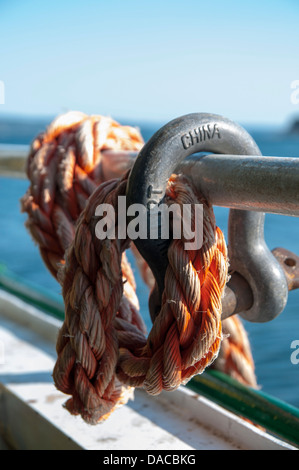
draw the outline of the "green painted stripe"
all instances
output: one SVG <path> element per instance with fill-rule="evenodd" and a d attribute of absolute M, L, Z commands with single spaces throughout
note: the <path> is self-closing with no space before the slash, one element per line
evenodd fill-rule
<path fill-rule="evenodd" d="M 296 446 L 299 446 L 299 409 L 269 395 L 241 384 L 227 375 L 215 370 L 207 370 L 201 375 L 197 375 L 188 383 L 187 387 L 219 404 L 226 409 L 241 417 L 249 419 L 252 422 L 263 427 L 270 433 Z"/>
<path fill-rule="evenodd" d="M 64 320 L 64 306 L 62 297 L 44 289 L 32 283 L 25 281 L 9 271 L 4 265 L 0 265 L 0 288 L 1 288 L 23 300 L 29 304 L 34 306 L 43 311 L 60 319 Z"/>

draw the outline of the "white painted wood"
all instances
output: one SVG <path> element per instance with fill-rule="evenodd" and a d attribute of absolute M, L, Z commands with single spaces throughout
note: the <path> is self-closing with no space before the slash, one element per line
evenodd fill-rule
<path fill-rule="evenodd" d="M 104 423 L 93 426 L 88 425 L 79 417 L 72 416 L 62 407 L 67 397 L 54 387 L 51 375 L 56 358 L 55 342 L 61 322 L 43 313 L 0 289 L 0 342 L 3 346 L 3 359 L 0 364 L 0 433 L 12 447 L 22 449 L 51 449 L 124 450 L 182 450 L 207 449 L 220 450 L 257 449 L 293 449 L 295 448 L 267 434 L 210 401 L 184 388 L 171 393 L 163 393 L 158 397 L 151 397 L 141 390 L 135 390 L 135 399 L 117 410 Z"/>

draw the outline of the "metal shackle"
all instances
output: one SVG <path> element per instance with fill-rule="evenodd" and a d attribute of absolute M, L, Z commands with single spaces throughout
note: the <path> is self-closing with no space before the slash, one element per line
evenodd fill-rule
<path fill-rule="evenodd" d="M 265 242 L 264 235 L 264 227 L 265 213 L 257 212 L 234 210 L 230 210 L 228 228 L 228 253 L 231 272 L 237 272 L 243 276 L 251 287 L 253 298 L 253 303 L 251 309 L 239 313 L 240 316 L 249 321 L 256 322 L 265 322 L 270 321 L 279 315 L 284 309 L 286 305 L 288 297 L 288 286 L 285 274 L 281 266 Z"/>
<path fill-rule="evenodd" d="M 205 152 L 218 154 L 247 155 L 261 155 L 259 148 L 251 136 L 242 127 L 226 118 L 218 115 L 206 113 L 193 113 L 174 119 L 157 131 L 141 150 L 135 162 L 130 174 L 127 187 L 127 207 L 136 203 L 142 204 L 146 207 L 148 219 L 150 215 L 151 206 L 159 204 L 163 201 L 168 180 L 182 161 L 187 157 L 195 153 Z M 288 295 L 288 287 L 284 273 L 278 262 L 266 245 L 263 234 L 264 222 L 264 213 L 230 209 L 228 230 L 229 234 L 228 244 L 230 268 L 243 276 L 249 282 L 253 295 L 253 306 L 241 315 L 250 321 L 263 322 L 271 320 L 282 312 L 286 304 Z M 151 316 L 153 320 L 159 309 L 164 288 L 164 278 L 168 263 L 167 252 L 171 240 L 159 239 L 138 239 L 134 240 L 135 245 L 151 269 L 156 281 L 156 286 L 150 301 Z"/>

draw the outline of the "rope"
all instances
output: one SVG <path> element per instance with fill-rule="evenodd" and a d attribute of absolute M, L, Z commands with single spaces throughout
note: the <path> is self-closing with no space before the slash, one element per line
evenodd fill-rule
<path fill-rule="evenodd" d="M 45 133 L 41 133 L 32 143 L 27 162 L 26 172 L 31 184 L 26 194 L 21 200 L 21 210 L 28 214 L 26 225 L 34 240 L 39 247 L 42 258 L 53 276 L 57 278 L 58 267 L 63 262 L 64 254 L 75 235 L 75 224 L 89 197 L 100 183 L 109 179 L 121 176 L 128 167 L 129 154 L 122 153 L 123 150 L 139 151 L 144 143 L 140 134 L 135 128 L 128 126 L 121 126 L 115 121 L 110 118 L 101 116 L 88 116 L 79 112 L 70 112 L 57 117 L 50 125 Z M 113 154 L 108 153 L 107 150 L 113 150 Z"/>
<path fill-rule="evenodd" d="M 94 423 L 106 412 L 112 400 L 115 373 L 121 382 L 130 387 L 141 387 L 154 396 L 163 390 L 173 390 L 196 374 L 202 372 L 217 356 L 222 338 L 221 327 L 221 300 L 227 276 L 227 259 L 225 242 L 221 231 L 216 227 L 212 208 L 194 193 L 186 178 L 174 175 L 168 186 L 166 196 L 181 205 L 191 203 L 204 203 L 204 243 L 202 248 L 196 252 L 184 250 L 184 240 L 173 240 L 168 252 L 169 264 L 165 278 L 165 288 L 161 310 L 154 323 L 148 338 L 135 323 L 123 316 L 122 302 L 131 306 L 129 297 L 123 294 L 123 278 L 121 266 L 122 253 L 129 245 L 129 240 L 100 240 L 95 237 L 95 227 L 98 219 L 94 217 L 96 207 L 101 204 L 112 204 L 116 209 L 118 196 L 125 194 L 127 179 L 111 181 L 101 185 L 92 195 L 78 221 L 75 239 L 66 255 L 66 263 L 63 269 L 63 294 L 65 305 L 65 321 L 57 345 L 58 358 L 53 375 L 57 388 L 73 396 L 69 409 L 79 413 L 89 422 Z"/>
<path fill-rule="evenodd" d="M 258 388 L 255 372 L 255 368 L 250 345 L 247 333 L 239 317 L 235 315 L 226 319 L 223 323 L 223 333 L 224 337 L 219 355 L 215 364 L 214 368 L 229 375 L 239 382 L 244 384 L 253 388 Z"/>
<path fill-rule="evenodd" d="M 257 379 L 255 373 L 255 366 L 248 336 L 240 318 L 237 314 L 222 321 L 222 325 L 223 337 L 220 350 L 218 356 L 215 361 L 211 366 L 212 369 L 218 370 L 232 377 L 237 381 L 253 388 L 258 388 Z M 130 247 L 136 257 L 138 269 L 143 280 L 150 290 L 154 289 L 155 281 L 153 275 L 149 267 L 140 256 L 134 244 Z"/>
<path fill-rule="evenodd" d="M 57 341 L 57 360 L 53 374 L 56 387 L 71 397 L 65 405 L 72 414 L 81 414 L 84 420 L 93 424 L 108 417 L 112 411 L 132 397 L 134 387 L 141 386 L 152 394 L 159 394 L 162 389 L 173 390 L 210 365 L 236 377 L 241 381 L 254 383 L 254 366 L 247 337 L 238 318 L 228 319 L 221 324 L 221 299 L 227 277 L 227 254 L 223 234 L 216 226 L 212 208 L 194 190 L 184 176 L 173 176 L 167 185 L 167 203 L 204 203 L 204 246 L 197 252 L 186 252 L 183 248 L 183 240 L 173 240 L 168 253 L 169 265 L 166 275 L 162 308 L 147 339 L 144 323 L 140 315 L 134 277 L 125 253 L 130 244 L 129 240 L 99 240 L 95 238 L 95 207 L 104 202 L 117 206 L 117 195 L 125 195 L 126 177 L 116 181 L 129 167 L 128 154 L 123 155 L 122 150 L 138 151 L 144 143 L 137 129 L 120 125 L 111 119 L 100 116 L 87 116 L 82 113 L 70 112 L 57 118 L 46 131 L 34 140 L 28 159 L 27 170 L 30 186 L 21 201 L 22 211 L 28 214 L 27 227 L 38 246 L 46 266 L 61 284 L 65 305 L 65 319 Z M 154 284 L 152 272 L 131 243 L 142 278 L 152 288 Z M 238 360 L 237 354 L 243 355 L 251 360 Z M 239 333 L 242 347 L 235 347 Z"/>
<path fill-rule="evenodd" d="M 85 420 L 92 424 L 107 417 L 117 406 L 126 402 L 131 395 L 131 387 L 126 388 L 118 381 L 115 374 L 118 358 L 119 342 L 131 334 L 131 340 L 137 341 L 144 329 L 136 305 L 135 291 L 124 289 L 124 281 L 130 277 L 127 272 L 128 264 L 124 262 L 123 251 L 128 245 L 126 241 L 111 243 L 109 239 L 100 244 L 95 242 L 95 209 L 99 203 L 109 203 L 116 204 L 117 196 L 125 194 L 126 183 L 116 187 L 116 180 L 103 184 L 92 194 L 85 209 L 79 219 L 75 239 L 66 254 L 66 263 L 61 272 L 61 280 L 65 305 L 65 320 L 59 335 L 56 348 L 58 357 L 53 374 L 54 381 L 58 389 L 73 396 L 66 404 L 67 409 L 75 414 L 80 413 Z"/>

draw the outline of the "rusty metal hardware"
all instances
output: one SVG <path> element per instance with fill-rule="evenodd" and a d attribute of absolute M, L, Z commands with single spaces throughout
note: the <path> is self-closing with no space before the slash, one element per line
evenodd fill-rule
<path fill-rule="evenodd" d="M 249 284 L 240 274 L 234 273 L 227 285 L 226 284 L 225 293 L 222 303 L 223 312 L 222 313 L 222 319 L 225 319 L 235 314 L 241 313 L 250 309 L 253 304 L 253 295 Z M 291 291 L 299 288 L 299 256 L 288 250 L 279 247 L 271 251 L 279 263 L 284 272 L 287 281 L 288 291 Z"/>

